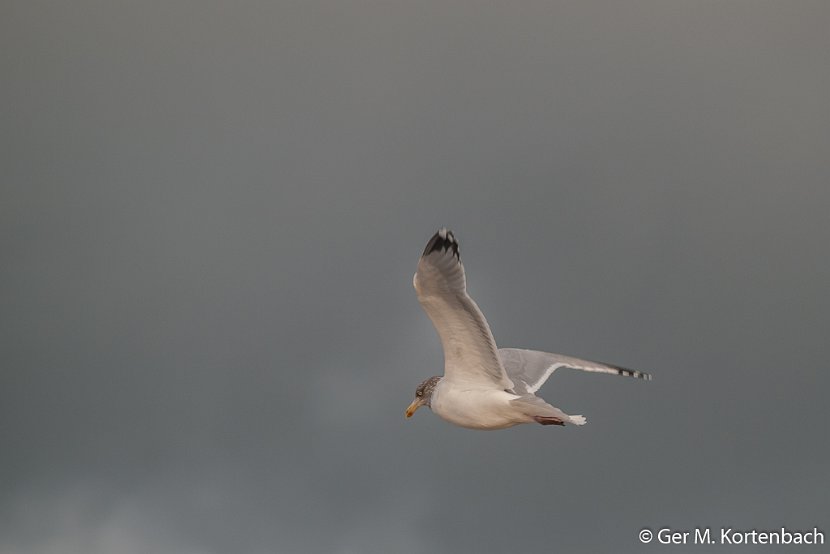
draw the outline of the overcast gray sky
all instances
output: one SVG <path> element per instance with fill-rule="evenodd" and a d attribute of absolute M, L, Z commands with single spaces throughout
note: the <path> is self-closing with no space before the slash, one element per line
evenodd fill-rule
<path fill-rule="evenodd" d="M 830 64 L 830 9 L 825 1 L 797 2 L 93 2 L 5 2 L 0 10 L 0 188 L 0 553 L 9 554 L 556 552 L 661 552 L 636 540 L 641 527 L 830 528 L 827 341 L 830 328 Z M 407 422 L 402 414 L 420 380 L 443 371 L 440 344 L 410 285 L 418 256 L 432 232 L 446 224 L 459 238 L 471 293 L 488 317 L 498 343 L 604 360 L 654 373 L 653 382 L 560 372 L 541 390 L 550 403 L 590 419 L 582 428 L 527 426 L 488 433 L 455 428 L 424 410 Z"/>

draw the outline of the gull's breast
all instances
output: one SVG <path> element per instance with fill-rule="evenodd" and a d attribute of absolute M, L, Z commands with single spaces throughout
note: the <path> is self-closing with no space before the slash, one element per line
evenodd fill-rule
<path fill-rule="evenodd" d="M 443 378 L 435 388 L 431 401 L 431 408 L 434 413 L 443 419 L 458 426 L 475 429 L 501 429 L 528 422 L 528 417 L 512 406 L 509 402 L 517 397 L 509 392 L 493 389 L 485 389 L 449 382 Z"/>

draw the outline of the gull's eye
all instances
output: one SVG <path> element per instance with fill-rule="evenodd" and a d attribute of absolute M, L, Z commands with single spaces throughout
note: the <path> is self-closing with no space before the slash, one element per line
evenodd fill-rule
<path fill-rule="evenodd" d="M 420 391 L 416 391 L 416 396 L 420 397 L 423 396 L 423 392 L 419 390 Z"/>

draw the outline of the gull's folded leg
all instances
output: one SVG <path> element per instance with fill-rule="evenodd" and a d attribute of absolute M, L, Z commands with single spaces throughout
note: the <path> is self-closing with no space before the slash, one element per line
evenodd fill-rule
<path fill-rule="evenodd" d="M 531 394 L 526 394 L 512 400 L 511 404 L 525 414 L 528 421 L 535 421 L 544 425 L 559 425 L 563 424 L 584 425 L 587 419 L 580 415 L 568 415 L 561 410 L 547 403 L 541 398 Z"/>
<path fill-rule="evenodd" d="M 556 425 L 563 426 L 565 425 L 564 421 L 556 417 L 544 416 L 533 416 L 533 419 L 538 423 L 542 425 Z"/>

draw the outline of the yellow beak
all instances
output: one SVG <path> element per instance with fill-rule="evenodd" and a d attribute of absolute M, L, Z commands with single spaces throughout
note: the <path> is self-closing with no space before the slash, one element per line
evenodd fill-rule
<path fill-rule="evenodd" d="M 420 398 L 415 398 L 412 402 L 408 407 L 405 412 L 406 418 L 410 418 L 414 414 L 417 409 L 423 405 Z"/>

